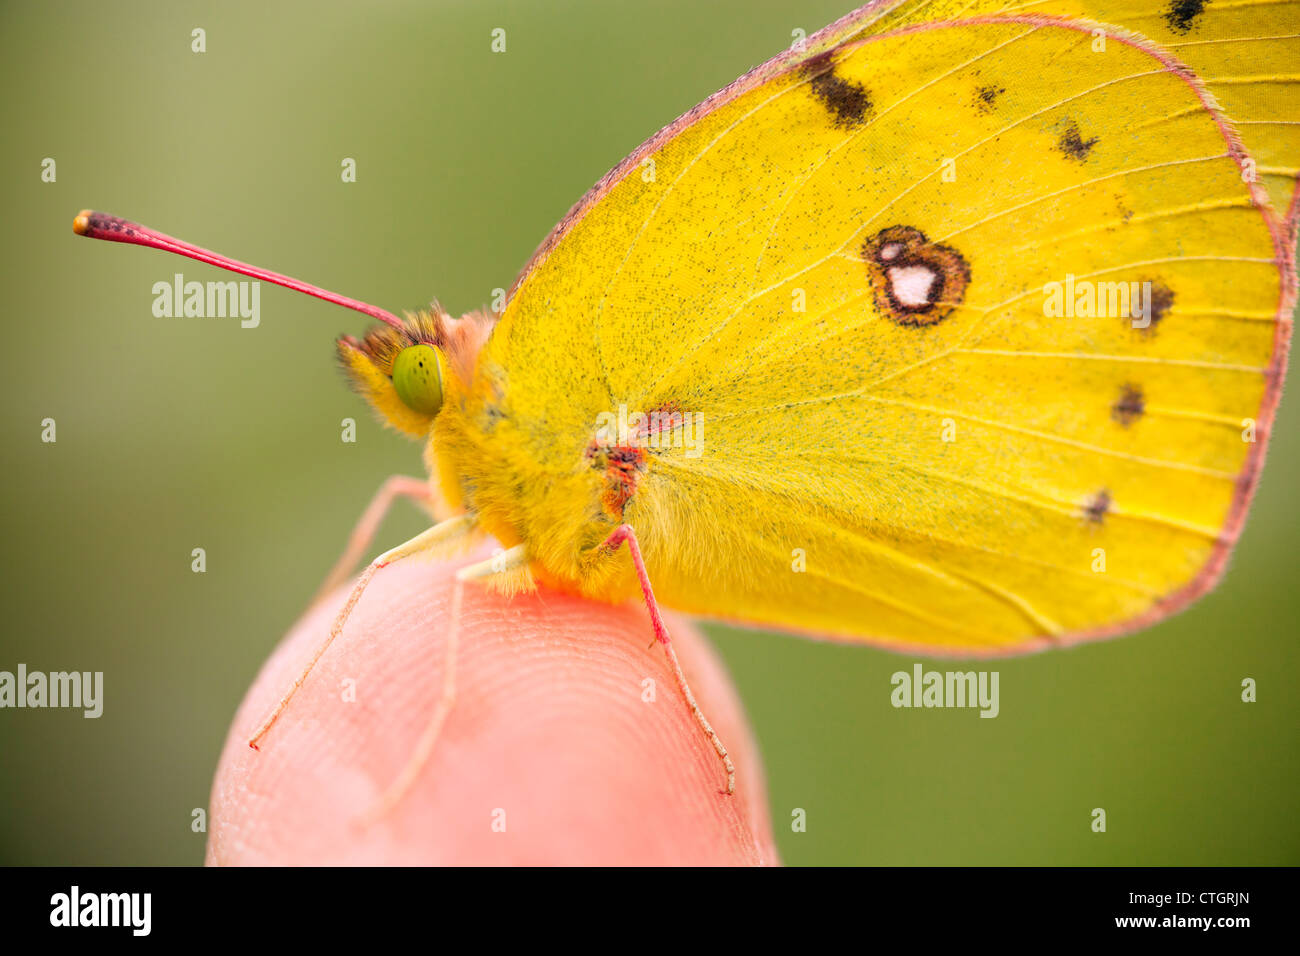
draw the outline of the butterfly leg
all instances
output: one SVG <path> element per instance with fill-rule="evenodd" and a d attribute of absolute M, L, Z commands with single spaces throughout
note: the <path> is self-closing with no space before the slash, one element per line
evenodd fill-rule
<path fill-rule="evenodd" d="M 345 550 L 331 570 L 311 601 L 309 606 L 313 606 L 337 588 L 351 576 L 352 570 L 369 547 L 380 524 L 397 497 L 406 497 L 419 502 L 428 508 L 434 497 L 428 481 L 413 477 L 394 475 L 386 479 L 365 510 L 351 534 Z"/>
<path fill-rule="evenodd" d="M 720 758 L 727 775 L 726 795 L 733 794 L 735 789 L 735 768 L 726 748 L 700 708 L 682 670 L 654 595 L 634 530 L 630 525 L 625 524 L 618 527 L 604 542 L 603 546 L 613 552 L 623 543 L 627 544 L 640 584 L 656 638 L 663 646 L 678 686 L 692 712 L 694 718 Z"/>
<path fill-rule="evenodd" d="M 259 744 L 286 708 L 294 695 L 306 680 L 315 665 L 340 633 L 371 579 L 378 570 L 406 557 L 447 547 L 464 538 L 475 526 L 475 518 L 471 515 L 461 515 L 439 523 L 404 543 L 384 553 L 371 562 L 359 577 L 347 601 L 336 617 L 328 637 L 317 649 L 303 670 L 282 697 L 274 709 L 263 721 L 249 739 L 249 746 L 259 750 Z"/>
<path fill-rule="evenodd" d="M 455 577 L 444 655 L 442 688 L 436 708 L 424 732 L 400 773 L 377 800 L 357 822 L 360 827 L 368 826 L 384 816 L 401 801 L 427 764 L 447 719 L 456 702 L 456 674 L 461 613 L 465 582 L 528 568 L 528 559 L 524 545 L 518 545 L 484 561 L 462 568 Z"/>

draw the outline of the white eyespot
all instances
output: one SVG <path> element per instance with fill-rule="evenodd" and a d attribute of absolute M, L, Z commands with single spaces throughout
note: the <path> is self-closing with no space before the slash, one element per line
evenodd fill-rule
<path fill-rule="evenodd" d="M 903 251 L 903 246 L 901 243 L 893 242 L 885 244 L 881 247 L 878 254 L 881 261 L 889 261 L 894 259 Z"/>
<path fill-rule="evenodd" d="M 910 265 L 888 269 L 888 276 L 894 299 L 903 308 L 922 308 L 930 304 L 931 291 L 938 278 L 937 273 L 930 267 L 923 265 Z"/>

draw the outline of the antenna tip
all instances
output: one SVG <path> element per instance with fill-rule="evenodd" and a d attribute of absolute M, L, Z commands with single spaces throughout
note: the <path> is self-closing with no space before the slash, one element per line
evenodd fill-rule
<path fill-rule="evenodd" d="M 87 209 L 82 209 L 74 219 L 73 230 L 75 234 L 85 236 L 89 230 L 91 217 L 95 214 L 93 210 Z"/>

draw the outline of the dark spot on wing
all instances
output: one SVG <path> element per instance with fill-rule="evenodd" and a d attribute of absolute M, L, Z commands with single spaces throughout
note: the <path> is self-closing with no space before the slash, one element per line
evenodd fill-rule
<path fill-rule="evenodd" d="M 1146 323 L 1135 327 L 1135 331 L 1149 335 L 1154 334 L 1160 322 L 1167 316 L 1175 301 L 1175 293 L 1165 282 L 1154 279 L 1142 279 L 1138 286 L 1143 299 L 1135 305 L 1133 311 L 1137 312 L 1139 308 L 1146 309 L 1145 299 L 1146 289 L 1150 288 L 1150 314 Z M 1130 323 L 1138 320 L 1125 318 Z"/>
<path fill-rule="evenodd" d="M 836 75 L 831 57 L 832 51 L 827 51 L 810 59 L 802 69 L 811 77 L 810 88 L 813 94 L 832 115 L 836 127 L 849 128 L 861 124 L 870 112 L 872 105 L 869 93 L 863 85 L 846 80 Z"/>
<path fill-rule="evenodd" d="M 987 114 L 992 112 L 999 95 L 1005 92 L 1005 88 L 988 85 L 976 89 L 975 106 L 977 111 L 983 114 Z"/>
<path fill-rule="evenodd" d="M 1075 120 L 1067 120 L 1063 131 L 1058 143 L 1058 148 L 1068 157 L 1082 163 L 1086 160 L 1093 147 L 1098 141 L 1098 137 L 1093 137 L 1085 140 L 1082 136 Z"/>
<path fill-rule="evenodd" d="M 1207 0 L 1171 0 L 1164 15 L 1164 19 L 1172 31 L 1182 34 L 1187 34 L 1191 30 L 1199 16 L 1203 13 Z"/>
<path fill-rule="evenodd" d="M 956 249 L 930 242 L 921 231 L 909 226 L 892 226 L 866 239 L 862 251 L 877 310 L 900 325 L 915 327 L 933 325 L 947 317 L 963 300 L 972 275 L 967 262 Z"/>
<path fill-rule="evenodd" d="M 1157 281 L 1151 281 L 1151 323 L 1153 327 L 1163 319 L 1172 307 L 1175 297 L 1174 293 L 1167 284 Z"/>
<path fill-rule="evenodd" d="M 1145 411 L 1145 400 L 1140 388 L 1132 384 L 1126 384 L 1122 386 L 1120 395 L 1111 408 L 1111 415 L 1114 421 L 1123 426 L 1127 427 L 1143 415 Z"/>
<path fill-rule="evenodd" d="M 1108 490 L 1103 489 L 1084 504 L 1084 515 L 1088 521 L 1100 524 L 1111 510 L 1113 502 Z"/>

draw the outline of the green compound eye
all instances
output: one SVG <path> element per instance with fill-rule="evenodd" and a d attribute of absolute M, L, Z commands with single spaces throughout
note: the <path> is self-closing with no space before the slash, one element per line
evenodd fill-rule
<path fill-rule="evenodd" d="M 411 409 L 422 414 L 433 415 L 437 413 L 443 401 L 443 358 L 436 348 L 426 343 L 405 348 L 398 354 L 393 366 L 392 381 L 399 398 Z"/>

